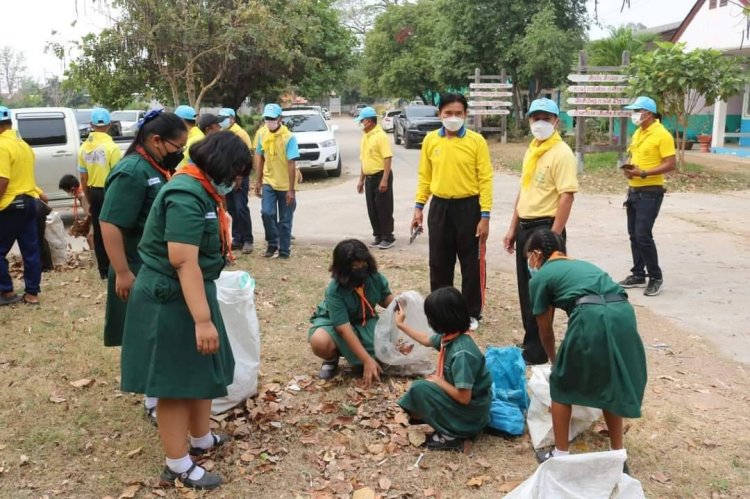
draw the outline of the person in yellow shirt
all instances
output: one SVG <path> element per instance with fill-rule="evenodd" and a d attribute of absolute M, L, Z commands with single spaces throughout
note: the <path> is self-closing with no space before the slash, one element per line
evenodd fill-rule
<path fill-rule="evenodd" d="M 460 262 L 462 278 L 462 294 L 468 304 L 473 330 L 478 327 L 484 300 L 484 250 L 489 231 L 489 223 L 493 194 L 493 171 L 488 146 L 483 136 L 465 128 L 468 105 L 466 98 L 461 94 L 448 93 L 440 96 L 439 113 L 443 125 L 440 129 L 430 132 L 423 141 L 419 166 L 415 209 L 411 225 L 413 235 L 422 230 L 424 206 L 431 197 L 428 219 L 430 284 L 431 290 L 453 285 L 456 256 Z"/>
<path fill-rule="evenodd" d="M 630 275 L 618 283 L 626 289 L 646 285 L 646 270 L 648 274 L 648 283 L 644 292 L 644 296 L 655 296 L 660 293 L 663 285 L 663 274 L 658 262 L 658 253 L 653 237 L 652 231 L 664 197 L 665 174 L 676 169 L 675 145 L 672 135 L 659 121 L 655 100 L 645 96 L 640 96 L 634 102 L 624 108 L 632 111 L 631 120 L 638 128 L 633 134 L 629 148 L 630 161 L 621 167 L 630 184 L 626 201 L 628 234 L 630 239 L 633 264 Z"/>
<path fill-rule="evenodd" d="M 220 124 L 222 120 L 216 115 L 208 113 L 202 113 L 198 121 L 198 126 L 201 131 L 206 136 L 216 133 L 222 130 Z"/>
<path fill-rule="evenodd" d="M 277 104 L 266 104 L 263 114 L 266 130 L 259 138 L 256 153 L 259 157 L 258 164 L 258 181 L 256 185 L 256 194 L 261 197 L 261 213 L 264 226 L 267 249 L 264 256 L 270 258 L 277 255 L 282 259 L 289 259 L 291 252 L 291 233 L 296 202 L 295 192 L 297 175 L 295 162 L 299 157 L 299 150 L 297 140 L 290 130 L 282 124 L 282 108 Z"/>
<path fill-rule="evenodd" d="M 357 192 L 361 194 L 365 192 L 369 220 L 373 231 L 374 240 L 370 243 L 370 247 L 376 247 L 383 250 L 391 248 L 395 242 L 393 231 L 394 226 L 393 213 L 393 178 L 391 173 L 392 159 L 393 154 L 389 140 L 385 132 L 377 123 L 377 112 L 371 107 L 364 107 L 356 119 L 364 133 L 361 141 L 360 152 L 361 171 L 359 180 L 357 184 Z"/>
<path fill-rule="evenodd" d="M 249 191 L 250 183 L 249 179 L 255 160 L 237 177 L 232 191 L 226 197 L 227 210 L 232 218 L 232 249 L 240 250 L 245 254 L 252 253 L 254 246 L 254 241 L 251 216 L 249 208 Z M 230 108 L 222 108 L 219 114 L 222 128 L 232 132 L 244 142 L 253 154 L 257 145 L 250 138 L 249 134 L 238 124 L 235 111 Z"/>
<path fill-rule="evenodd" d="M 84 194 L 89 201 L 94 240 L 94 247 L 100 279 L 106 280 L 108 276 L 109 260 L 104 245 L 99 221 L 99 217 L 104 200 L 104 189 L 105 183 L 111 171 L 121 158 L 121 151 L 108 133 L 111 123 L 110 113 L 105 108 L 97 108 L 92 111 L 91 120 L 92 131 L 81 147 L 79 154 L 79 173 Z"/>
<path fill-rule="evenodd" d="M 203 132 L 196 124 L 198 118 L 196 110 L 192 107 L 187 105 L 180 105 L 175 110 L 175 114 L 183 120 L 188 130 L 187 142 L 185 147 L 184 158 L 177 167 L 178 169 L 182 167 L 190 161 L 189 148 L 195 143 L 205 138 L 205 134 Z"/>
<path fill-rule="evenodd" d="M 39 304 L 41 273 L 40 253 L 36 220 L 38 192 L 34 172 L 35 158 L 33 150 L 12 128 L 11 111 L 6 107 L 0 105 L 0 305 L 7 305 L 21 301 L 30 304 Z M 21 297 L 14 292 L 13 280 L 9 272 L 7 256 L 16 241 L 20 250 L 24 267 L 25 294 Z"/>
<path fill-rule="evenodd" d="M 542 98 L 533 101 L 527 114 L 533 138 L 526 152 L 523 163 L 520 188 L 516 201 L 509 228 L 504 238 L 503 244 L 506 251 L 511 254 L 515 251 L 518 292 L 524 330 L 523 357 L 527 364 L 545 364 L 548 359 L 540 338 L 536 318 L 532 312 L 528 282 L 531 278 L 525 247 L 534 232 L 543 229 L 551 230 L 565 238 L 565 229 L 578 188 L 577 171 L 577 162 L 571 149 L 562 139 L 556 129 L 559 123 L 559 109 L 556 103 L 550 99 Z"/>

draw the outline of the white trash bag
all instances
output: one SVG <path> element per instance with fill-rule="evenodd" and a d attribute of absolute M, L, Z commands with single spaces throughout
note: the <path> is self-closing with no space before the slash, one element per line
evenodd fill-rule
<path fill-rule="evenodd" d="M 646 499 L 639 481 L 623 473 L 623 464 L 627 457 L 626 451 L 624 450 L 578 454 L 551 458 L 540 465 L 532 476 L 506 495 L 506 499 Z"/>
<path fill-rule="evenodd" d="M 58 212 L 53 211 L 46 217 L 45 238 L 49 246 L 52 262 L 55 267 L 63 265 L 67 262 L 67 253 L 68 247 L 64 225 L 62 220 Z"/>
<path fill-rule="evenodd" d="M 535 450 L 555 445 L 554 439 L 552 419 L 550 410 L 551 402 L 549 379 L 551 371 L 551 365 L 543 365 L 541 366 L 534 366 L 530 369 L 532 373 L 528 385 L 530 396 L 530 404 L 527 414 L 527 422 L 530 436 Z M 600 409 L 584 407 L 573 405 L 569 434 L 569 441 L 573 439 L 588 428 L 603 415 Z"/>
<path fill-rule="evenodd" d="M 375 356 L 382 363 L 384 373 L 389 375 L 404 376 L 421 376 L 435 372 L 435 365 L 432 359 L 434 349 L 420 345 L 397 328 L 395 320 L 395 308 L 397 299 L 406 312 L 405 324 L 417 330 L 431 333 L 424 311 L 424 300 L 417 291 L 407 291 L 397 297 L 380 316 L 375 328 L 374 339 Z M 412 349 L 407 355 L 400 352 L 399 348 L 405 350 Z"/>
<path fill-rule="evenodd" d="M 216 281 L 217 293 L 220 309 L 234 357 L 235 365 L 233 383 L 227 387 L 228 392 L 227 396 L 212 400 L 212 412 L 215 414 L 223 412 L 239 404 L 257 393 L 258 376 L 260 364 L 260 338 L 259 323 L 254 301 L 254 293 L 255 283 L 248 273 L 243 271 L 224 271 Z"/>

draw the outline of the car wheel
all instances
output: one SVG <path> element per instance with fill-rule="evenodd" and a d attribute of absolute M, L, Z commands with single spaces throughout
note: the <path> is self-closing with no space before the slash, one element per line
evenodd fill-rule
<path fill-rule="evenodd" d="M 339 155 L 338 163 L 336 169 L 327 171 L 327 176 L 330 177 L 340 177 L 342 172 L 342 163 L 341 158 Z"/>
<path fill-rule="evenodd" d="M 394 142 L 396 145 L 400 145 L 401 144 L 401 140 L 399 136 L 397 128 L 394 128 Z"/>
<path fill-rule="evenodd" d="M 409 139 L 408 133 L 405 133 L 404 136 L 403 143 L 405 148 L 407 149 L 411 149 L 413 148 L 413 144 L 412 143 Z"/>

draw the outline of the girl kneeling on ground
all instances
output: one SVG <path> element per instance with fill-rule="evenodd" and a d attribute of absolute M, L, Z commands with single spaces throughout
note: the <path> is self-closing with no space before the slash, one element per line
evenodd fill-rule
<path fill-rule="evenodd" d="M 491 399 L 492 378 L 485 364 L 485 357 L 468 332 L 470 327 L 470 317 L 467 304 L 461 293 L 453 287 L 445 287 L 432 292 L 425 300 L 424 309 L 429 325 L 437 334 L 431 335 L 425 332 L 415 330 L 405 324 L 406 314 L 400 306 L 395 320 L 400 330 L 422 345 L 435 348 L 440 351 L 436 373 L 423 380 L 414 381 L 406 394 L 397 403 L 410 415 L 412 424 L 428 424 L 437 431 L 428 438 L 426 444 L 429 449 L 440 450 L 463 450 L 465 439 L 473 438 L 481 432 L 489 422 Z"/>
<path fill-rule="evenodd" d="M 378 270 L 375 260 L 364 243 L 355 239 L 346 239 L 337 244 L 333 252 L 333 260 L 329 269 L 332 279 L 326 289 L 324 299 L 318 306 L 310 320 L 312 325 L 308 333 L 308 340 L 315 355 L 324 360 L 319 374 L 320 379 L 329 379 L 336 375 L 340 356 L 344 356 L 355 369 L 362 369 L 364 382 L 367 386 L 375 380 L 380 381 L 381 368 L 375 359 L 374 350 L 374 332 L 378 317 L 375 308 L 378 304 L 385 308 L 394 300 L 387 280 Z"/>
<path fill-rule="evenodd" d="M 525 248 L 531 275 L 530 288 L 532 309 L 537 321 L 543 346 L 552 363 L 550 379 L 551 407 L 555 445 L 555 450 L 538 453 L 538 460 L 542 462 L 552 457 L 568 454 L 568 439 L 572 405 L 602 408 L 609 434 L 612 450 L 623 449 L 623 417 L 636 418 L 641 417 L 641 407 L 647 376 L 644 348 L 637 329 L 635 313 L 623 289 L 605 272 L 591 263 L 566 257 L 565 243 L 561 236 L 547 229 L 534 232 Z M 555 338 L 552 325 L 555 307 L 567 311 L 569 318 L 566 334 L 556 353 Z"/>
<path fill-rule="evenodd" d="M 211 399 L 227 395 L 227 386 L 233 382 L 234 360 L 219 308 L 215 282 L 224 266 L 229 247 L 228 222 L 221 197 L 231 190 L 235 178 L 251 162 L 250 149 L 232 132 L 220 132 L 192 145 L 189 152 L 191 159 L 157 195 L 147 220 L 138 249 L 143 263 L 129 297 L 122 344 L 122 391 L 139 393 L 158 398 L 157 413 L 159 434 L 166 454 L 166 466 L 161 476 L 163 481 L 174 482 L 178 477 L 185 486 L 206 489 L 217 487 L 223 481 L 219 475 L 205 470 L 192 462 L 190 454 L 197 455 L 223 443 L 226 438 L 210 432 Z"/>

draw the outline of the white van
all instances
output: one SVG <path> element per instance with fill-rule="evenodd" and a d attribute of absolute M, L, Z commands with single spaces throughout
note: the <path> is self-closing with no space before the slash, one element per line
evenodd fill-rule
<path fill-rule="evenodd" d="M 24 140 L 33 148 L 36 157 L 35 170 L 36 185 L 41 188 L 50 199 L 50 203 L 53 207 L 72 206 L 72 198 L 58 188 L 60 178 L 65 174 L 72 174 L 78 177 L 77 164 L 80 139 L 76 119 L 72 109 L 68 108 L 42 107 L 10 109 L 13 126 Z"/>

